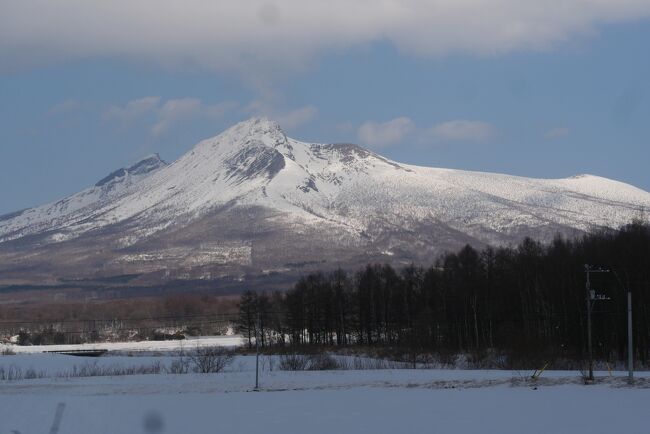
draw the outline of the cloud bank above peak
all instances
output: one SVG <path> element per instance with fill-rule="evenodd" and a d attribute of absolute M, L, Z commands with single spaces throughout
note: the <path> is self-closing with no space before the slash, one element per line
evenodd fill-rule
<path fill-rule="evenodd" d="M 514 51 L 549 49 L 573 37 L 589 35 L 600 25 L 650 17 L 650 3 L 646 0 L 565 0 L 561 2 L 538 0 L 278 0 L 222 1 L 186 0 L 182 2 L 167 0 L 99 0 L 90 2 L 83 0 L 2 0 L 0 17 L 0 68 L 27 67 L 46 63 L 106 56 L 150 61 L 169 66 L 189 65 L 219 71 L 236 71 L 256 75 L 261 67 L 265 73 L 303 68 L 310 59 L 325 51 L 348 49 L 379 41 L 388 41 L 405 54 L 421 56 L 437 56 L 455 52 L 483 55 L 498 55 Z"/>
<path fill-rule="evenodd" d="M 154 136 L 160 136 L 167 132 L 172 126 L 180 122 L 195 118 L 216 119 L 220 118 L 229 111 L 237 107 L 235 102 L 223 102 L 215 104 L 206 104 L 198 98 L 187 97 L 163 101 L 160 96 L 147 96 L 127 102 L 124 106 L 114 105 L 107 108 L 103 114 L 103 120 L 123 125 L 133 124 L 147 117 L 152 117 L 154 122 L 149 132 Z"/>
<path fill-rule="evenodd" d="M 492 124 L 483 121 L 461 120 L 452 120 L 439 123 L 427 128 L 418 128 L 413 120 L 407 117 L 403 116 L 381 123 L 382 122 L 367 121 L 360 126 L 357 131 L 357 137 L 362 144 L 376 148 L 384 148 L 404 143 L 407 139 L 412 138 L 418 143 L 425 144 L 458 142 L 463 143 L 476 143 L 488 141 L 496 136 L 497 130 Z"/>

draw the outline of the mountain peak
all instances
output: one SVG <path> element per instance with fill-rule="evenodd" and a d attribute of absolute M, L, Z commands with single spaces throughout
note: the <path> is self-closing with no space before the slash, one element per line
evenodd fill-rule
<path fill-rule="evenodd" d="M 261 128 L 259 127 L 270 129 L 281 129 L 279 123 L 265 116 L 260 116 L 258 117 L 252 117 L 236 124 L 231 128 L 237 128 L 238 126 L 250 128 Z"/>
<path fill-rule="evenodd" d="M 167 163 L 161 159 L 158 153 L 154 153 L 149 155 L 127 167 L 123 167 L 114 171 L 107 176 L 96 183 L 94 187 L 101 187 L 122 180 L 128 176 L 137 176 L 144 175 L 161 168 L 167 166 Z"/>
<path fill-rule="evenodd" d="M 286 135 L 282 129 L 278 122 L 269 119 L 265 117 L 253 117 L 237 124 L 225 131 L 223 135 L 231 139 L 247 141 L 245 140 L 256 139 L 261 141 L 265 144 L 274 146 L 280 143 L 286 143 L 287 139 Z"/>
<path fill-rule="evenodd" d="M 265 154 L 272 150 L 289 157 L 293 149 L 289 140 L 278 123 L 263 117 L 254 117 L 236 124 L 215 137 L 200 142 L 188 156 L 192 160 L 192 155 L 199 154 L 200 158 L 210 160 L 212 164 L 224 162 L 228 165 L 239 164 L 257 154 Z"/>
<path fill-rule="evenodd" d="M 161 159 L 159 153 L 155 153 L 147 156 L 133 164 L 126 169 L 130 174 L 134 175 L 138 175 L 148 173 L 159 168 L 166 166 L 168 164 L 163 160 Z"/>

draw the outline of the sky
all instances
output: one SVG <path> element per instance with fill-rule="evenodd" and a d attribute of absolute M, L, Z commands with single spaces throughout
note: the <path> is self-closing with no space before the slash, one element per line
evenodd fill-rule
<path fill-rule="evenodd" d="M 114 170 L 157 152 L 167 161 L 175 160 L 202 139 L 216 135 L 233 124 L 253 116 L 265 116 L 278 121 L 289 136 L 309 142 L 356 142 L 392 159 L 418 165 L 495 172 L 542 178 L 558 178 L 587 173 L 618 179 L 650 192 L 650 0 L 377 0 L 287 0 L 265 1 L 77 0 L 0 0 L 0 214 L 49 202 L 86 188 Z"/>

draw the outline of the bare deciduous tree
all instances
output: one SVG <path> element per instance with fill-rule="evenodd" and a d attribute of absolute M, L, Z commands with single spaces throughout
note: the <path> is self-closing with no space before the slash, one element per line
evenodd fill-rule
<path fill-rule="evenodd" d="M 193 365 L 193 371 L 200 373 L 216 373 L 220 372 L 232 363 L 235 355 L 229 350 L 222 347 L 197 347 L 196 350 L 188 354 L 188 358 Z"/>

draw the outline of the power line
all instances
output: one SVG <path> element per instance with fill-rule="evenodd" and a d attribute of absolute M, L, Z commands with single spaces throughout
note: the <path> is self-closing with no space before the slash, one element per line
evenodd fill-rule
<path fill-rule="evenodd" d="M 93 318 L 73 319 L 57 320 L 53 319 L 49 320 L 40 320 L 34 321 L 22 320 L 18 321 L 8 320 L 0 320 L 0 324 L 62 324 L 88 322 L 117 322 L 140 321 L 178 320 L 185 320 L 199 318 L 212 318 L 216 317 L 233 318 L 239 317 L 239 313 L 229 313 L 227 314 L 212 314 L 190 315 L 162 316 L 138 317 L 130 317 L 120 318 L 116 317 L 110 318 Z"/>

